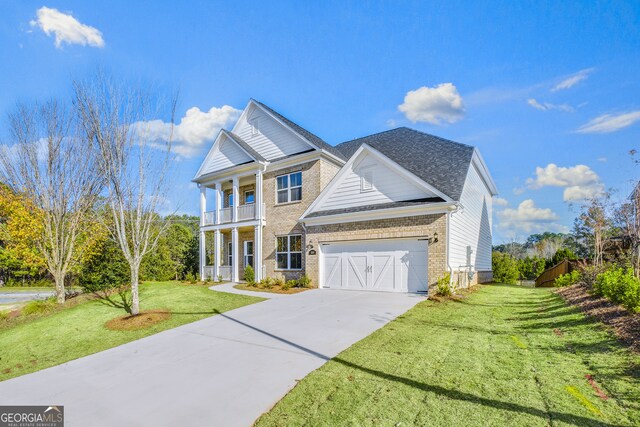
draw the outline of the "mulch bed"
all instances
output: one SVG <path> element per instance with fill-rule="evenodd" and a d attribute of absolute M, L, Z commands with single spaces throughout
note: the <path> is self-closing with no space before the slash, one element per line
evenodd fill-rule
<path fill-rule="evenodd" d="M 123 330 L 128 331 L 146 328 L 161 322 L 170 318 L 172 314 L 166 309 L 158 309 L 154 310 L 150 310 L 141 312 L 137 315 L 128 315 L 112 319 L 105 323 L 105 327 L 112 330 Z"/>
<path fill-rule="evenodd" d="M 612 330 L 618 338 L 636 352 L 640 352 L 640 313 L 636 314 L 630 313 L 622 307 L 612 303 L 604 298 L 596 296 L 590 294 L 586 285 L 580 283 L 559 289 L 555 292 L 560 295 L 570 304 L 577 307 L 588 316 L 596 319 L 611 327 Z"/>

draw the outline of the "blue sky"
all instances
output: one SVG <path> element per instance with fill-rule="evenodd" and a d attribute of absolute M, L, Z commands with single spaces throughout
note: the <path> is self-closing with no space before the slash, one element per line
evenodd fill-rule
<path fill-rule="evenodd" d="M 406 126 L 479 147 L 500 190 L 494 222 L 495 243 L 545 230 L 562 231 L 570 228 L 581 198 L 613 186 L 619 197 L 627 195 L 638 172 L 626 153 L 640 144 L 640 2 L 370 2 L 276 2 L 221 2 L 199 1 L 164 2 L 0 1 L 0 116 L 5 116 L 19 102 L 68 95 L 72 78 L 84 77 L 102 66 L 126 78 L 149 80 L 163 89 L 180 91 L 178 145 L 182 157 L 176 164 L 169 206 L 194 215 L 198 210 L 198 191 L 189 184 L 219 126 L 229 126 L 250 97 L 260 100 L 332 144 L 399 126 Z M 6 119 L 1 119 L 0 135 L 6 136 Z"/>

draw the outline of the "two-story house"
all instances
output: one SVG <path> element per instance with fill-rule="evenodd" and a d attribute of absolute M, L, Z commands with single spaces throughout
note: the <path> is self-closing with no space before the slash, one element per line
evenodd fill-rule
<path fill-rule="evenodd" d="M 247 264 L 254 268 L 256 279 L 281 275 L 287 280 L 305 274 L 319 287 L 413 292 L 426 291 L 449 272 L 452 280 L 463 285 L 491 280 L 492 214 L 492 197 L 498 193 L 481 155 L 476 148 L 406 128 L 399 128 L 332 146 L 258 101 L 250 100 L 233 129 L 220 131 L 193 180 L 200 187 L 200 272 L 203 277 L 239 281 Z"/>

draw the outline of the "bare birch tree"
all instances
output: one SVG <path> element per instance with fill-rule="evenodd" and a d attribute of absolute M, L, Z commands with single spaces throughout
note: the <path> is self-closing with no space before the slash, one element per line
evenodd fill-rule
<path fill-rule="evenodd" d="M 76 122 L 69 106 L 53 101 L 32 107 L 20 106 L 9 117 L 11 144 L 3 145 L 0 151 L 0 177 L 13 193 L 27 199 L 42 226 L 37 234 L 34 244 L 45 260 L 48 270 L 54 278 L 58 303 L 65 303 L 65 279 L 68 273 L 78 262 L 87 240 L 86 229 L 102 185 L 101 175 L 95 171 L 95 151 L 76 135 Z"/>
<path fill-rule="evenodd" d="M 159 141 L 148 137 L 145 127 L 150 125 L 152 119 L 157 119 L 159 103 L 155 101 L 150 92 L 115 82 L 99 72 L 92 81 L 75 82 L 75 100 L 79 118 L 87 138 L 98 152 L 99 168 L 105 178 L 106 201 L 109 218 L 105 223 L 112 237 L 120 247 L 130 267 L 131 293 L 130 312 L 133 316 L 139 314 L 139 295 L 138 291 L 140 267 L 143 257 L 156 247 L 159 238 L 166 226 L 157 213 L 157 208 L 165 198 L 167 172 L 170 161 L 175 101 L 171 102 L 170 121 L 162 125 L 169 126 L 166 139 Z"/>

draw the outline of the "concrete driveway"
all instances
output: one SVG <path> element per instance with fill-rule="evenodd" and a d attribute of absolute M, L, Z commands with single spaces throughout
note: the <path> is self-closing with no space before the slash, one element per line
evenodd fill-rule
<path fill-rule="evenodd" d="M 0 383 L 0 404 L 45 405 L 65 405 L 66 426 L 118 426 L 249 426 L 264 412 L 268 410 L 294 386 L 296 382 L 340 352 L 406 311 L 425 297 L 416 295 L 332 290 L 314 290 L 271 299 L 186 325 L 55 367 Z"/>

